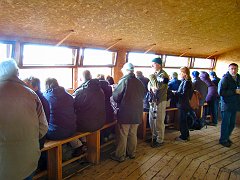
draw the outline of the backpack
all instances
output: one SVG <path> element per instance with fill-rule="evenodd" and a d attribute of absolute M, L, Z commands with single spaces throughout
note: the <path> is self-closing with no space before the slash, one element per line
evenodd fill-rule
<path fill-rule="evenodd" d="M 190 107 L 194 110 L 199 108 L 200 104 L 201 94 L 196 90 L 194 90 L 191 98 L 189 101 Z"/>
<path fill-rule="evenodd" d="M 201 130 L 205 125 L 206 129 L 207 127 L 206 119 L 204 118 L 197 118 L 194 123 L 194 129 L 197 130 Z"/>

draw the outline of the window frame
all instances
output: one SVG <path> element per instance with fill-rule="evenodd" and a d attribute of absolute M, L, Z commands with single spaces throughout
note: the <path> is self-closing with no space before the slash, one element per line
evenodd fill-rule
<path fill-rule="evenodd" d="M 206 70 L 213 70 L 216 64 L 216 59 L 214 58 L 210 58 L 211 62 L 211 67 L 210 68 L 204 67 L 196 67 L 194 66 L 195 60 L 196 58 L 199 59 L 206 59 L 208 58 L 195 57 L 192 57 L 191 65 L 191 69 L 195 69 Z"/>
<path fill-rule="evenodd" d="M 136 51 L 127 51 L 126 56 L 126 62 L 129 62 L 129 53 L 138 53 L 147 54 L 147 53 Z M 146 67 L 147 68 L 151 67 L 151 63 L 149 66 L 143 66 L 139 65 L 141 66 L 133 64 L 134 66 L 134 67 L 138 68 L 142 68 Z M 162 54 L 148 53 L 150 54 L 157 55 L 155 56 L 160 56 L 161 59 L 163 59 L 163 54 Z"/>
<path fill-rule="evenodd" d="M 188 58 L 187 68 L 188 67 L 190 67 L 192 57 L 186 56 L 179 56 L 175 55 L 165 54 L 163 60 L 163 64 L 165 68 L 171 68 L 175 69 L 176 68 L 180 68 L 184 66 L 185 66 L 187 65 L 177 66 L 166 66 L 167 58 L 169 56 L 175 57 L 179 57 Z"/>
<path fill-rule="evenodd" d="M 23 69 L 34 68 L 32 69 L 37 68 L 65 68 L 63 67 L 68 68 L 72 68 L 76 67 L 79 61 L 79 55 L 80 47 L 72 46 L 70 46 L 64 45 L 58 47 L 66 47 L 72 49 L 76 49 L 76 55 L 75 60 L 71 66 L 71 64 L 67 65 L 69 64 L 57 65 L 24 65 L 23 62 L 23 57 L 24 45 L 30 45 L 47 46 L 54 47 L 54 45 L 52 44 L 46 44 L 36 43 L 26 42 L 22 42 L 24 43 L 20 43 L 20 54 L 19 63 L 19 67 Z"/>
<path fill-rule="evenodd" d="M 108 52 L 112 52 L 112 58 L 113 64 L 99 65 L 85 65 L 83 64 L 84 60 L 84 53 L 85 49 L 98 50 L 100 50 L 107 51 L 107 50 L 99 48 L 83 47 L 85 48 L 81 48 L 79 52 L 79 61 L 77 66 L 79 67 L 77 68 L 81 67 L 86 68 L 90 67 L 88 68 L 95 67 L 108 67 L 112 68 L 116 66 L 117 57 L 118 53 L 117 51 L 110 51 Z"/>
<path fill-rule="evenodd" d="M 16 55 L 15 57 L 16 42 L 17 41 L 10 41 L 4 40 L 0 40 L 0 43 L 3 44 L 8 44 L 12 45 L 12 50 L 10 58 L 13 59 L 15 59 Z"/>

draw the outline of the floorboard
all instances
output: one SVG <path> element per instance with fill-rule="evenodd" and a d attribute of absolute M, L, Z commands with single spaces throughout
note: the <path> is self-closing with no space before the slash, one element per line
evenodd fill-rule
<path fill-rule="evenodd" d="M 128 159 L 121 163 L 110 160 L 110 155 L 113 151 L 109 152 L 105 152 L 105 158 L 97 165 L 93 165 L 78 173 L 69 179 L 73 180 L 84 179 L 91 180 L 110 179 L 114 180 L 119 179 L 136 180 L 134 179 L 144 180 L 153 179 L 157 180 L 162 179 L 167 179 L 172 180 L 179 179 L 183 180 L 190 179 L 203 179 L 208 180 L 217 179 L 224 180 L 228 179 L 235 180 L 240 180 L 240 127 L 235 128 L 231 137 L 233 144 L 230 148 L 222 147 L 218 142 L 220 134 L 220 125 L 216 126 L 218 127 L 210 126 L 201 130 L 190 131 L 191 140 L 187 142 L 175 142 L 173 139 L 179 135 L 178 131 L 171 129 L 166 129 L 165 136 L 165 142 L 163 146 L 158 148 L 152 148 L 149 143 L 139 140 L 137 149 L 136 158 L 132 160 Z"/>

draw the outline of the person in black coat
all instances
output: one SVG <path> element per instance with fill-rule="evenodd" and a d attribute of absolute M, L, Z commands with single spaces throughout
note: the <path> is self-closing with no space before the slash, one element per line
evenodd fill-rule
<path fill-rule="evenodd" d="M 238 72 L 238 65 L 234 63 L 231 63 L 228 68 L 228 72 L 224 75 L 219 83 L 218 90 L 218 92 L 220 96 L 220 103 L 222 119 L 221 130 L 221 134 L 219 142 L 222 145 L 226 147 L 230 147 L 232 143 L 231 139 L 230 141 L 230 136 L 235 126 L 236 118 L 236 114 L 240 107 L 240 75 L 236 72 Z"/>
<path fill-rule="evenodd" d="M 75 112 L 77 116 L 77 131 L 82 132 L 93 132 L 103 127 L 105 123 L 106 119 L 105 102 L 105 96 L 103 90 L 102 90 L 98 79 L 92 79 L 92 77 L 90 71 L 86 70 L 83 73 L 83 77 L 84 83 L 75 90 L 73 94 L 74 98 L 74 106 Z"/>
<path fill-rule="evenodd" d="M 181 67 L 183 68 L 180 68 L 180 75 L 182 79 L 182 81 L 178 89 L 175 93 L 175 94 L 178 98 L 177 108 L 178 106 L 180 113 L 180 123 L 179 121 L 180 131 L 181 135 L 178 137 L 174 139 L 177 141 L 185 141 L 190 140 L 189 129 L 187 121 L 187 117 L 189 113 L 191 113 L 192 110 L 190 106 L 189 101 L 192 96 L 193 92 L 192 82 L 191 81 L 190 72 L 189 68 L 185 67 Z"/>

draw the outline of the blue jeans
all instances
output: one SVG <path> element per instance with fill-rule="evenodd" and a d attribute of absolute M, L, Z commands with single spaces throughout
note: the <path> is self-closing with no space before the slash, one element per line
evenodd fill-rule
<path fill-rule="evenodd" d="M 187 139 L 189 136 L 189 130 L 187 120 L 187 115 L 189 112 L 189 111 L 184 109 L 180 109 L 180 120 L 179 124 L 180 128 L 180 134 L 181 132 L 180 138 L 184 140 L 188 140 Z"/>
<path fill-rule="evenodd" d="M 235 126 L 236 118 L 236 111 L 221 111 L 222 119 L 221 130 L 221 134 L 219 142 L 222 143 L 226 143 L 228 141 L 231 134 Z"/>

